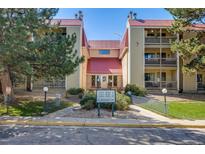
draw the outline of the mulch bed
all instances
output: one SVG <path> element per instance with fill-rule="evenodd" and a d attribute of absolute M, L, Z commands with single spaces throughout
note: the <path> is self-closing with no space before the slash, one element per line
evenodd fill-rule
<path fill-rule="evenodd" d="M 97 111 L 97 109 L 90 110 L 86 110 L 78 108 L 74 109 L 73 109 L 68 112 L 65 113 L 63 117 L 67 117 L 80 118 L 98 118 Z M 144 120 L 142 119 L 147 119 L 147 118 L 142 116 L 135 111 L 128 110 L 126 111 L 116 111 L 114 112 L 114 116 L 115 118 L 128 119 L 139 119 Z M 104 118 L 108 118 L 112 117 L 112 113 L 111 110 L 102 109 L 100 110 L 101 116 L 99 117 Z"/>

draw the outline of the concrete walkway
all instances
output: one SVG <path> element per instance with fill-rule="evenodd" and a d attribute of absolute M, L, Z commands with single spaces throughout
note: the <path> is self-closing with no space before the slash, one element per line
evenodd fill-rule
<path fill-rule="evenodd" d="M 150 111 L 144 109 L 135 105 L 130 105 L 131 110 L 135 110 L 149 118 L 147 119 L 121 119 L 113 117 L 111 118 L 83 118 L 61 117 L 30 117 L 18 117 L 4 116 L 0 117 L 0 125 L 11 124 L 32 125 L 51 126 L 92 126 L 119 127 L 132 127 L 136 128 L 147 127 L 157 127 L 178 128 L 205 128 L 205 120 L 195 120 L 193 121 L 189 120 L 171 119 L 157 114 Z"/>

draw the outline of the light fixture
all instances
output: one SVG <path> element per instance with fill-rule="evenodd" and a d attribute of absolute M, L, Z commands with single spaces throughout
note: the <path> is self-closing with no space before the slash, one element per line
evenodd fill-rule
<path fill-rule="evenodd" d="M 48 92 L 48 87 L 44 87 L 43 90 L 44 92 Z"/>
<path fill-rule="evenodd" d="M 162 91 L 163 94 L 166 94 L 167 93 L 167 89 L 165 88 L 163 88 Z"/>
<path fill-rule="evenodd" d="M 11 87 L 6 87 L 6 94 L 9 95 L 11 94 Z"/>
<path fill-rule="evenodd" d="M 44 112 L 48 111 L 47 110 L 47 98 L 46 100 L 47 97 L 48 87 L 44 87 L 43 89 L 44 93 Z"/>

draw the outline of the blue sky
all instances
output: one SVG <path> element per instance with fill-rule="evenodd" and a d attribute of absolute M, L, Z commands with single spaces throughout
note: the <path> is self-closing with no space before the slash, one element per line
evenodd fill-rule
<path fill-rule="evenodd" d="M 91 9 L 82 8 L 78 8 L 74 9 L 71 8 L 67 9 L 59 9 L 59 11 L 56 17 L 54 18 L 59 18 L 70 19 L 74 18 L 75 13 L 76 13 L 80 10 L 82 10 L 84 15 L 84 26 L 85 30 L 88 40 L 113 40 L 120 39 L 120 38 L 124 33 L 126 25 L 127 17 L 129 11 L 132 11 L 137 13 L 137 18 L 144 19 L 172 19 L 172 17 L 169 13 L 169 12 L 162 8 L 154 8 L 150 9 L 146 8 L 129 9 L 125 8 L 120 9 L 95 9 L 89 8 Z"/>

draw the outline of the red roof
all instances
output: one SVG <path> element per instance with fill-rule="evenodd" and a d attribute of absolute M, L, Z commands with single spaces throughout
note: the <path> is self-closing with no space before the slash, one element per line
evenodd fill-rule
<path fill-rule="evenodd" d="M 60 23 L 60 26 L 82 26 L 82 21 L 78 19 L 53 19 L 51 22 L 51 24 L 56 24 Z"/>
<path fill-rule="evenodd" d="M 205 30 L 205 24 L 197 24 L 193 25 L 187 28 L 189 30 L 193 30 L 198 31 L 199 30 L 200 31 Z"/>
<path fill-rule="evenodd" d="M 130 27 L 131 26 L 137 26 L 141 27 L 139 26 L 146 27 L 167 27 L 171 26 L 174 21 L 175 20 L 129 20 Z"/>
<path fill-rule="evenodd" d="M 130 27 L 131 26 L 146 27 L 168 27 L 172 26 L 172 23 L 174 23 L 174 20 L 143 20 L 139 19 L 141 20 L 129 20 Z M 205 30 L 205 24 L 193 24 L 193 25 L 188 27 L 189 30 Z"/>
<path fill-rule="evenodd" d="M 120 40 L 90 40 L 89 42 L 88 40 L 89 48 L 92 49 L 120 49 Z"/>
<path fill-rule="evenodd" d="M 87 71 L 87 73 L 94 74 L 122 74 L 122 70 L 121 61 L 117 58 L 92 58 L 88 60 Z"/>

